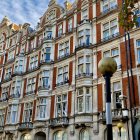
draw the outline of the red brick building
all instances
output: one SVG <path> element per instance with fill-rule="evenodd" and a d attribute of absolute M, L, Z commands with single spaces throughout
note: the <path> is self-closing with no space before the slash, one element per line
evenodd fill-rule
<path fill-rule="evenodd" d="M 65 2 L 65 7 L 58 5 L 55 0 L 51 0 L 46 11 L 34 31 L 30 26 L 30 24 L 18 25 L 11 23 L 7 17 L 4 17 L 0 24 L 0 106 L 0 140 L 71 140 L 89 140 L 93 139 L 106 140 L 105 107 L 105 82 L 103 77 L 98 70 L 98 62 L 104 57 L 110 56 L 116 60 L 117 64 L 117 70 L 111 79 L 112 116 L 113 122 L 113 138 L 120 139 L 119 131 L 117 124 L 122 122 L 121 135 L 122 140 L 132 139 L 130 116 L 130 110 L 131 110 L 135 119 L 134 126 L 135 130 L 136 140 L 140 137 L 140 124 L 139 120 L 140 112 L 139 107 L 140 89 L 139 85 L 140 79 L 140 28 L 136 27 L 130 32 L 131 42 L 132 66 L 134 88 L 130 87 L 131 92 L 130 97 L 129 92 L 127 74 L 126 56 L 124 34 L 123 30 L 118 23 L 118 13 L 122 4 L 121 0 L 94 0 L 84 1 L 78 0 L 73 3 Z M 119 95 L 123 95 L 128 98 L 124 100 L 120 100 Z M 129 99 L 132 99 L 132 110 L 130 107 Z M 139 9 L 134 9 L 137 13 L 139 17 Z"/>

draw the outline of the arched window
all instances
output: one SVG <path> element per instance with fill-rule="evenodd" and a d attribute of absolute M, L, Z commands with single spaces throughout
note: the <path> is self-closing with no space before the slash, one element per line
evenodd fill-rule
<path fill-rule="evenodd" d="M 29 134 L 25 134 L 21 136 L 21 140 L 31 140 L 31 135 Z"/>
<path fill-rule="evenodd" d="M 54 135 L 54 139 L 52 140 L 67 140 L 67 136 L 66 132 L 62 131 L 57 131 Z"/>
<path fill-rule="evenodd" d="M 90 139 L 89 132 L 86 130 L 82 130 L 80 134 L 80 140 L 89 140 Z"/>

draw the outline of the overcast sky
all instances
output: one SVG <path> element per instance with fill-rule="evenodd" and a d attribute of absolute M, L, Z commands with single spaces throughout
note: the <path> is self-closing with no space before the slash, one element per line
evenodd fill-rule
<path fill-rule="evenodd" d="M 26 22 L 30 23 L 32 27 L 36 26 L 36 25 L 39 20 L 39 19 L 44 13 L 46 11 L 48 6 L 49 0 L 0 0 L 0 23 L 4 16 L 6 16 L 13 22 L 18 24 L 22 24 Z M 64 5 L 63 4 L 65 0 L 57 0 L 57 4 L 58 3 L 62 5 Z M 72 1 L 74 0 L 70 0 Z"/>

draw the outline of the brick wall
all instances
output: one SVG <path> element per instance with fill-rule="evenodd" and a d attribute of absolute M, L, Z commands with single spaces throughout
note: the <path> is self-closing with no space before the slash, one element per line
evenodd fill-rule
<path fill-rule="evenodd" d="M 53 71 L 53 75 L 52 88 L 54 90 L 56 86 L 56 77 L 57 71 L 57 67 L 54 67 Z"/>
<path fill-rule="evenodd" d="M 71 113 L 71 109 L 72 103 L 71 105 L 72 101 L 72 91 L 69 91 L 68 94 L 68 115 L 69 117 Z"/>
<path fill-rule="evenodd" d="M 74 53 L 73 52 L 73 36 L 71 36 L 70 39 L 70 54 Z"/>
<path fill-rule="evenodd" d="M 69 64 L 69 84 L 71 85 L 72 84 L 72 80 L 73 70 L 73 64 L 72 60 Z"/>
<path fill-rule="evenodd" d="M 23 92 L 23 98 L 26 94 L 26 90 L 27 84 L 27 78 L 24 79 Z"/>
<path fill-rule="evenodd" d="M 97 43 L 100 43 L 101 41 L 101 23 L 97 23 L 99 24 L 96 24 L 96 39 Z"/>
<path fill-rule="evenodd" d="M 58 43 L 55 44 L 54 53 L 54 60 L 56 61 L 58 57 Z"/>
<path fill-rule="evenodd" d="M 97 87 L 97 89 L 98 93 L 97 91 L 98 95 L 98 111 L 103 111 L 103 101 L 102 88 L 102 84 L 98 84 Z"/>
<path fill-rule="evenodd" d="M 24 103 L 21 103 L 21 107 L 20 114 L 19 122 L 22 123 L 23 116 L 24 110 Z"/>
<path fill-rule="evenodd" d="M 33 107 L 33 111 L 32 122 L 34 121 L 35 117 L 36 104 L 36 100 L 34 100 Z"/>
<path fill-rule="evenodd" d="M 55 95 L 51 96 L 51 102 L 50 115 L 51 120 L 54 116 L 54 111 L 55 99 Z"/>

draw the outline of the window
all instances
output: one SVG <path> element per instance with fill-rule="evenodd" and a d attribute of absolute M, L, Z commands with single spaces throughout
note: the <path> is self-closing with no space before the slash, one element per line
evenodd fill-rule
<path fill-rule="evenodd" d="M 58 74 L 57 83 L 60 84 L 64 82 L 65 83 L 69 82 L 68 81 L 68 66 L 65 66 L 58 69 Z"/>
<path fill-rule="evenodd" d="M 89 46 L 90 44 L 90 29 L 84 29 L 86 30 L 82 30 L 78 32 L 78 41 L 80 46 L 84 45 Z"/>
<path fill-rule="evenodd" d="M 25 103 L 24 110 L 24 122 L 31 122 L 32 120 L 32 115 L 33 103 L 31 102 L 29 103 Z"/>
<path fill-rule="evenodd" d="M 21 81 L 14 81 L 12 85 L 11 95 L 13 95 L 13 94 L 17 96 L 18 98 L 20 96 L 21 88 Z"/>
<path fill-rule="evenodd" d="M 137 20 L 138 24 L 137 27 L 140 27 L 140 10 L 138 8 L 137 10 L 136 8 L 135 13 L 137 16 Z"/>
<path fill-rule="evenodd" d="M 14 56 L 15 50 L 11 51 L 10 51 L 8 55 L 8 60 L 14 59 Z"/>
<path fill-rule="evenodd" d="M 31 50 L 35 48 L 35 42 L 36 41 L 32 40 L 30 42 L 29 50 Z"/>
<path fill-rule="evenodd" d="M 103 13 L 107 13 L 110 9 L 115 9 L 117 6 L 117 1 L 115 0 L 103 0 L 103 5 L 102 9 Z"/>
<path fill-rule="evenodd" d="M 11 78 L 12 70 L 11 66 L 10 68 L 7 68 L 6 70 L 5 79 L 7 79 Z"/>
<path fill-rule="evenodd" d="M 137 54 L 137 63 L 140 64 L 140 40 L 137 40 L 136 42 Z"/>
<path fill-rule="evenodd" d="M 120 62 L 119 49 L 118 48 L 114 48 L 114 49 L 109 50 L 105 52 L 104 51 L 104 55 L 103 53 L 104 57 L 110 57 L 114 58 L 115 62 L 116 61 L 118 68 L 120 68 Z"/>
<path fill-rule="evenodd" d="M 45 59 L 46 61 L 50 61 L 51 49 L 52 48 L 48 47 L 46 49 L 45 57 L 46 55 Z"/>
<path fill-rule="evenodd" d="M 16 60 L 15 68 L 15 72 L 23 72 L 23 60 L 18 60 L 17 62 Z"/>
<path fill-rule="evenodd" d="M 77 102 L 78 112 L 81 113 L 86 112 L 90 112 L 91 100 L 91 93 L 90 88 L 86 87 L 82 87 L 84 88 L 79 88 L 77 94 Z"/>
<path fill-rule="evenodd" d="M 84 57 L 79 57 L 78 60 L 78 74 L 82 74 L 84 71 Z"/>
<path fill-rule="evenodd" d="M 8 100 L 8 97 L 9 87 L 4 87 L 2 90 L 2 97 L 3 101 Z"/>
<path fill-rule="evenodd" d="M 86 130 L 82 130 L 80 134 L 80 140 L 90 140 L 89 132 Z"/>
<path fill-rule="evenodd" d="M 114 126 L 112 129 L 113 135 L 113 140 L 128 140 L 126 128 L 122 127 L 120 132 L 119 128 L 118 130 L 118 127 Z M 107 140 L 107 131 L 105 128 L 105 134 L 104 132 L 105 136 L 105 140 Z M 121 135 L 120 137 L 120 133 L 121 131 Z"/>
<path fill-rule="evenodd" d="M 38 100 L 37 113 L 37 118 L 40 119 L 46 118 L 46 117 L 47 113 L 46 115 L 47 111 L 47 105 L 46 107 L 47 102 L 46 98 L 39 98 Z"/>
<path fill-rule="evenodd" d="M 104 24 L 103 25 L 103 39 L 106 40 L 110 39 L 112 37 L 116 37 L 114 36 L 118 35 L 118 24 L 117 26 L 118 22 L 117 24 L 117 19 L 115 19 L 111 20 L 111 21 Z"/>
<path fill-rule="evenodd" d="M 29 92 L 33 92 L 35 89 L 36 78 L 31 78 L 29 79 L 28 80 L 27 91 Z"/>
<path fill-rule="evenodd" d="M 37 55 L 33 57 L 31 57 L 30 62 L 30 69 L 33 69 L 37 67 L 38 65 L 38 56 Z"/>
<path fill-rule="evenodd" d="M 86 9 L 82 11 L 82 20 L 87 19 L 88 19 L 88 10 Z"/>
<path fill-rule="evenodd" d="M 91 69 L 90 71 L 91 63 L 91 58 L 88 54 L 86 57 L 85 55 L 85 60 L 84 62 L 84 57 L 83 56 L 78 58 L 78 74 L 79 76 L 85 74 L 87 76 L 91 74 Z"/>
<path fill-rule="evenodd" d="M 62 24 L 58 26 L 58 36 L 59 38 L 62 34 L 63 33 Z"/>
<path fill-rule="evenodd" d="M 49 70 L 45 70 L 44 72 L 43 70 L 42 82 L 43 82 L 43 86 L 44 88 L 48 88 L 49 86 L 49 77 L 50 73 Z"/>
<path fill-rule="evenodd" d="M 119 97 L 121 94 L 121 83 L 119 82 L 114 82 L 113 85 L 113 98 L 114 108 L 121 108 L 122 107 L 121 100 L 120 101 Z"/>
<path fill-rule="evenodd" d="M 21 140 L 31 140 L 31 135 L 29 134 L 25 134 L 21 136 Z"/>
<path fill-rule="evenodd" d="M 47 27 L 45 33 L 44 32 L 44 37 L 48 38 L 46 39 L 51 39 L 52 37 L 52 27 Z"/>
<path fill-rule="evenodd" d="M 66 132 L 62 131 L 56 131 L 58 132 L 54 133 L 54 137 L 53 140 L 67 140 L 67 136 Z"/>
<path fill-rule="evenodd" d="M 0 126 L 4 126 L 4 122 L 5 114 L 5 109 L 1 109 L 0 112 Z"/>
<path fill-rule="evenodd" d="M 11 123 L 16 123 L 17 117 L 18 105 L 9 105 L 8 110 L 7 118 L 7 122 L 8 124 Z"/>
<path fill-rule="evenodd" d="M 67 94 L 61 94 L 63 95 L 58 95 L 56 98 L 56 117 L 60 117 L 67 116 Z"/>
<path fill-rule="evenodd" d="M 72 30 L 72 18 L 68 20 L 68 32 L 71 32 Z"/>
<path fill-rule="evenodd" d="M 38 36 L 37 40 L 38 39 L 37 47 L 40 47 L 43 43 L 43 35 L 39 35 L 41 36 Z"/>
<path fill-rule="evenodd" d="M 61 58 L 68 55 L 69 53 L 69 41 L 66 41 L 66 42 L 59 45 L 59 57 Z"/>

